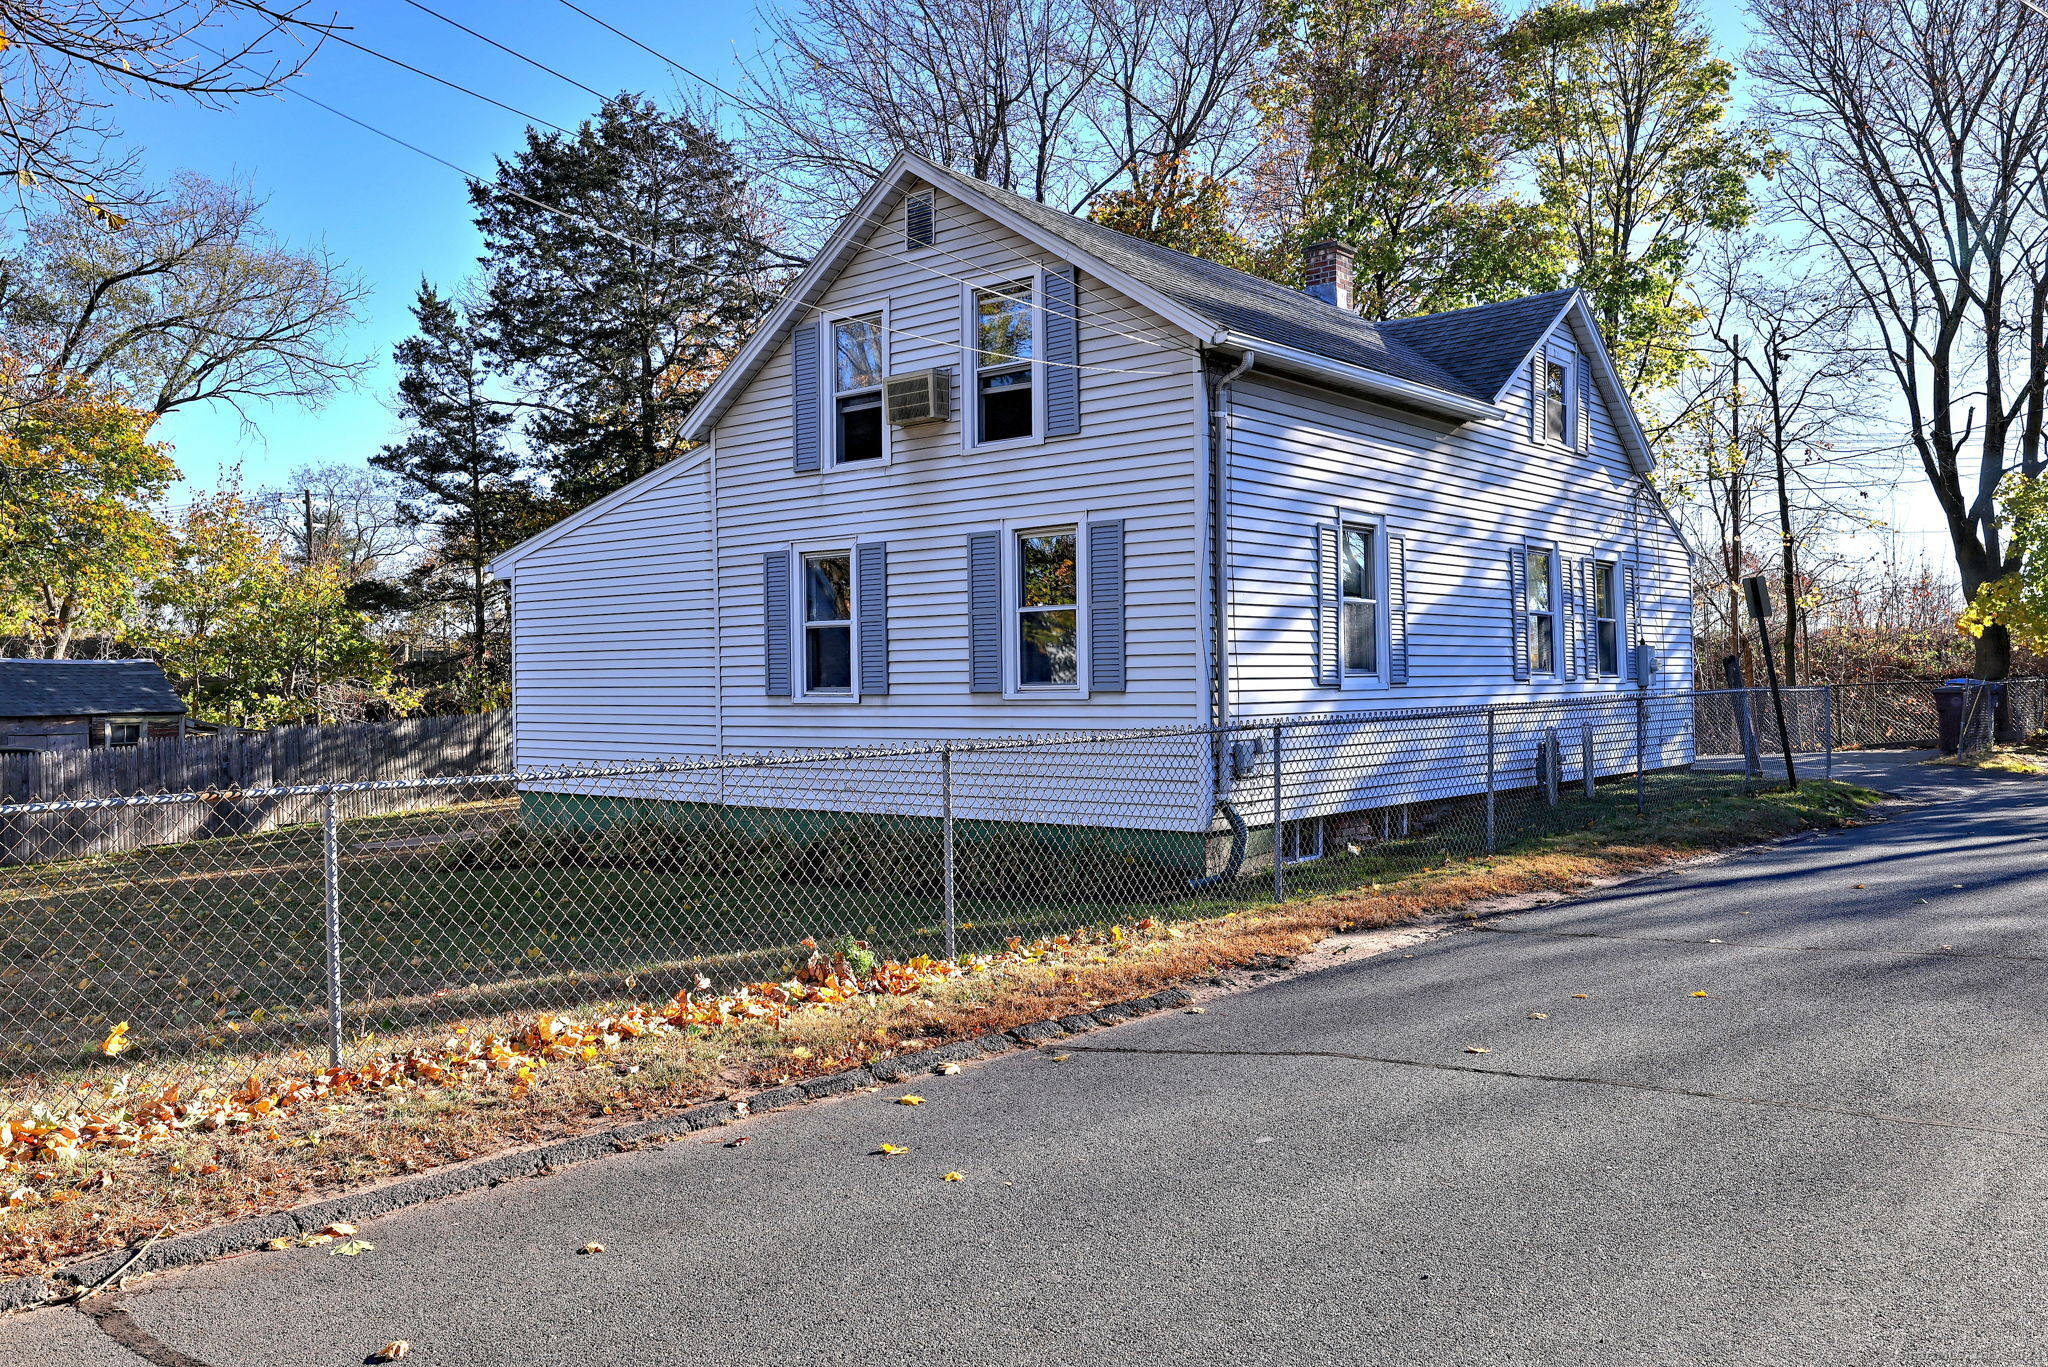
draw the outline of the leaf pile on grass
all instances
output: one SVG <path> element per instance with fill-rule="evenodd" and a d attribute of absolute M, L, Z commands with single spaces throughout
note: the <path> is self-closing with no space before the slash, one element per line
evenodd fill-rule
<path fill-rule="evenodd" d="M 876 962 L 857 941 L 817 950 L 792 978 L 715 995 L 684 991 L 665 1007 L 640 1007 L 590 1021 L 545 1015 L 497 1032 L 459 1026 L 433 1046 L 419 1045 L 354 1069 L 288 1068 L 225 1094 L 160 1092 L 140 1097 L 105 1087 L 96 1106 L 16 1115 L 0 1131 L 0 1164 L 14 1193 L 0 1222 L 0 1276 L 33 1273 L 159 1232 L 176 1233 L 509 1147 L 618 1125 L 620 1115 L 663 1115 L 715 1095 L 727 1096 L 1126 999 L 1277 955 L 1295 955 L 1334 932 L 1400 924 L 1506 894 L 1569 889 L 1709 850 L 1857 820 L 1880 795 L 1839 783 L 1808 782 L 1796 793 L 1739 794 L 1735 781 L 1646 816 L 1613 811 L 1582 829 L 1531 836 L 1491 857 L 1449 858 L 1402 878 L 1167 925 L 1152 919 L 1018 943 L 997 954 Z"/>
<path fill-rule="evenodd" d="M 2036 741 L 2015 745 L 2000 744 L 1988 749 L 1926 760 L 1926 764 L 1994 772 L 2027 775 L 2048 775 L 2048 743 Z"/>

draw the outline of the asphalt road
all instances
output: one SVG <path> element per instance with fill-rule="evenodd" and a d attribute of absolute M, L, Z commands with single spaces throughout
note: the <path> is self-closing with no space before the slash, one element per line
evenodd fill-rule
<path fill-rule="evenodd" d="M 1491 922 L 1434 940 L 1088 1036 L 1065 1051 L 1019 1055 L 423 1207 L 363 1227 L 376 1250 L 349 1260 L 319 1249 L 255 1256 L 149 1280 L 126 1298 L 133 1321 L 167 1348 L 211 1367 L 353 1365 L 392 1337 L 413 1343 L 407 1367 L 990 1364 L 1828 1364 L 2048 1364 L 2048 1062 L 2041 1029 L 2048 976 L 2048 781 L 1933 773 L 1879 760 L 1867 772 L 1930 800 L 1878 826 L 1808 837 Z M 131 1367 L 140 1360 L 73 1310 L 42 1310 L 0 1325 L 0 1364 Z"/>

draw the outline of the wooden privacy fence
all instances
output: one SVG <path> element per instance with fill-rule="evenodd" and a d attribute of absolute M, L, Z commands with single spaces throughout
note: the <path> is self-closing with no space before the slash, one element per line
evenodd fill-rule
<path fill-rule="evenodd" d="M 510 767 L 510 713 L 502 710 L 483 714 L 416 718 L 394 722 L 290 727 L 232 737 L 196 737 L 85 751 L 50 751 L 0 755 L 0 804 L 23 804 L 176 792 L 231 793 L 242 789 L 501 772 Z M 167 806 L 0 817 L 0 864 L 34 863 L 228 835 L 249 834 L 320 818 L 320 797 L 291 796 L 261 800 L 225 799 Z M 362 794 L 352 804 L 351 815 L 375 815 L 447 804 L 447 790 L 404 789 Z"/>

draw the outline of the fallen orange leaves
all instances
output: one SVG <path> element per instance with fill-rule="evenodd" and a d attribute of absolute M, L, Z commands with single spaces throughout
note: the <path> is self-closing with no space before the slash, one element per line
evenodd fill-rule
<path fill-rule="evenodd" d="M 724 994 L 701 995 L 710 985 L 700 975 L 696 992 L 684 988 L 666 1006 L 637 1005 L 619 1014 L 589 1021 L 543 1012 L 521 1029 L 505 1035 L 479 1034 L 457 1026 L 438 1048 L 420 1047 L 355 1066 L 250 1078 L 224 1096 L 207 1087 L 188 1099 L 179 1086 L 107 1110 L 57 1112 L 44 1104 L 0 1121 L 0 1172 L 20 1174 L 29 1163 L 63 1163 L 88 1150 L 136 1150 L 186 1133 L 235 1129 L 312 1101 L 381 1093 L 412 1086 L 466 1086 L 495 1075 L 509 1079 L 512 1098 L 527 1096 L 540 1069 L 559 1061 L 592 1062 L 637 1038 L 694 1028 L 711 1029 L 734 1025 L 775 1026 L 801 1010 L 844 1006 L 865 995 L 906 996 L 945 980 L 1094 951 L 1102 944 L 1123 945 L 1132 932 L 1159 929 L 1150 917 L 1131 928 L 1057 935 L 1027 944 L 1014 937 L 1000 953 L 943 959 L 927 956 L 878 962 L 864 974 L 853 971 L 844 955 L 815 951 L 789 980 L 748 984 Z M 100 1049 L 111 1056 L 133 1046 L 126 1022 L 113 1027 Z M 22 1184 L 5 1197 L 7 1207 L 39 1204 L 44 1198 L 34 1187 Z"/>

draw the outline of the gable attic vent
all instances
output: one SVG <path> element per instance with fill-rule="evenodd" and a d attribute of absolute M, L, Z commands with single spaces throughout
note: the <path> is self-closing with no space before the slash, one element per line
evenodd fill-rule
<path fill-rule="evenodd" d="M 905 211 L 905 249 L 926 248 L 935 245 L 936 229 L 935 192 L 929 188 L 913 192 L 907 197 Z"/>
<path fill-rule="evenodd" d="M 934 368 L 885 377 L 883 382 L 884 402 L 887 420 L 892 426 L 908 426 L 945 421 L 950 418 L 951 379 L 948 367 Z"/>

